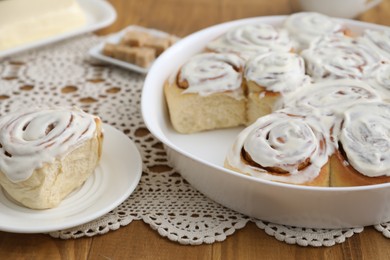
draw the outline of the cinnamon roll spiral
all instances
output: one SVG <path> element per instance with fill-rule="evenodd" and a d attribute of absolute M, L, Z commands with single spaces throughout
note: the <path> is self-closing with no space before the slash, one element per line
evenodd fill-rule
<path fill-rule="evenodd" d="M 184 89 L 183 93 L 196 93 L 204 96 L 221 92 L 229 92 L 236 95 L 238 98 L 242 97 L 243 93 L 241 86 L 242 82 L 242 73 L 244 65 L 244 60 L 235 54 L 227 53 L 204 53 L 193 56 L 187 63 L 183 65 L 177 77 L 177 83 L 179 87 Z"/>
<path fill-rule="evenodd" d="M 321 126 L 317 121 L 312 118 L 291 115 L 279 112 L 275 112 L 266 116 L 260 118 L 254 123 L 246 128 L 239 134 L 227 156 L 225 163 L 226 167 L 245 174 L 264 179 L 281 182 L 308 185 L 314 184 L 328 186 L 328 176 L 327 163 L 329 152 L 326 139 L 321 130 Z"/>
<path fill-rule="evenodd" d="M 359 39 L 360 40 L 367 44 L 375 51 L 388 61 L 390 61 L 390 30 L 386 29 L 382 30 L 378 30 L 366 29 L 363 34 Z"/>
<path fill-rule="evenodd" d="M 301 53 L 306 63 L 307 73 L 312 77 L 314 81 L 318 81 L 326 79 L 338 79 L 343 78 L 362 79 L 367 71 L 374 66 L 378 65 L 382 60 L 380 56 L 375 52 L 372 51 L 368 46 L 357 40 L 352 38 L 338 35 L 328 36 L 319 38 L 311 44 L 310 48 L 305 50 Z"/>
<path fill-rule="evenodd" d="M 295 108 L 295 110 L 300 110 L 304 113 L 314 114 L 319 117 L 328 116 L 341 116 L 345 110 L 354 105 L 365 102 L 376 102 L 382 100 L 378 93 L 366 83 L 360 80 L 344 79 L 332 80 L 315 83 L 299 89 L 299 91 L 294 92 L 285 96 L 279 108 Z"/>
<path fill-rule="evenodd" d="M 342 146 L 349 163 L 358 171 L 362 174 L 370 177 L 385 176 L 390 176 L 390 104 L 382 103 L 368 103 L 354 106 L 345 112 L 344 120 L 342 126 L 340 134 L 340 142 Z"/>
<path fill-rule="evenodd" d="M 283 93 L 286 93 L 294 90 L 308 83 L 310 78 L 305 73 L 305 69 L 304 60 L 298 55 L 294 53 L 270 52 L 269 53 L 257 56 L 249 60 L 246 65 L 244 74 L 247 81 L 252 81 L 258 85 L 263 87 L 268 91 Z"/>
<path fill-rule="evenodd" d="M 377 66 L 367 73 L 366 78 L 365 76 L 365 81 L 371 86 L 381 95 L 383 99 L 389 102 L 390 100 L 390 64 L 386 63 L 387 64 L 380 64 L 380 66 Z"/>
<path fill-rule="evenodd" d="M 339 34 L 343 34 L 345 30 L 344 26 L 334 19 L 325 15 L 319 13 L 311 12 L 299 12 L 291 15 L 287 17 L 286 21 L 284 22 L 284 26 L 290 34 L 292 38 L 296 40 L 298 44 L 298 49 L 304 49 L 308 47 L 312 41 L 321 36 L 326 35 Z"/>
<path fill-rule="evenodd" d="M 51 163 L 57 157 L 64 156 L 70 148 L 77 147 L 78 144 L 93 137 L 96 129 L 95 117 L 75 108 L 71 109 L 58 107 L 45 109 L 37 108 L 13 113 L 0 118 L 0 170 L 13 182 L 18 182 L 23 181 L 29 178 L 35 169 L 42 167 L 46 163 Z"/>
<path fill-rule="evenodd" d="M 248 59 L 255 55 L 266 53 L 270 51 L 278 51 L 287 52 L 291 51 L 293 47 L 292 42 L 288 36 L 287 32 L 283 30 L 277 30 L 272 25 L 260 23 L 255 24 L 251 24 L 235 27 L 207 45 L 207 48 L 212 51 L 219 52 L 229 52 L 237 54 L 246 59 Z"/>

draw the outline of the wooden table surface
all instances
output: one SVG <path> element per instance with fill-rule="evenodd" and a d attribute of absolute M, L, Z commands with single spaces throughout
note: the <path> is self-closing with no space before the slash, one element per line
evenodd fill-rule
<path fill-rule="evenodd" d="M 0 259 L 256 259 L 292 259 L 390 259 L 390 241 L 371 227 L 366 227 L 363 233 L 354 235 L 345 242 L 328 248 L 301 247 L 296 245 L 289 245 L 269 236 L 251 222 L 244 228 L 235 232 L 224 241 L 209 245 L 191 246 L 184 246 L 162 237 L 142 221 L 133 221 L 132 223 L 115 231 L 89 238 L 72 239 L 68 240 L 55 239 L 45 234 L 16 234 L 0 232 Z M 117 11 L 118 17 L 114 24 L 98 32 L 98 34 L 105 34 L 117 31 L 128 25 L 134 24 L 159 29 L 182 37 L 200 29 L 219 23 L 236 19 L 258 16 L 289 14 L 300 10 L 297 0 L 164 0 L 110 0 Z M 383 0 L 380 5 L 368 11 L 356 19 L 390 26 L 390 0 Z"/>

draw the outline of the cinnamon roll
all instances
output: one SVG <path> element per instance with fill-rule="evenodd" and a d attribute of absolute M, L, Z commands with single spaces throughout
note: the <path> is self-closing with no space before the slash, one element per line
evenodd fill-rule
<path fill-rule="evenodd" d="M 339 148 L 331 158 L 331 186 L 357 186 L 383 183 L 390 182 L 390 104 L 382 103 L 363 103 L 352 107 L 345 112 L 339 137 Z"/>
<path fill-rule="evenodd" d="M 372 51 L 368 46 L 353 38 L 337 35 L 332 36 L 326 36 L 319 38 L 311 44 L 310 48 L 302 51 L 301 55 L 305 59 L 307 72 L 313 79 L 315 81 L 344 78 L 363 79 L 365 73 L 373 67 L 381 63 L 382 59 L 377 53 Z"/>
<path fill-rule="evenodd" d="M 291 36 L 296 42 L 298 50 L 302 50 L 308 48 L 313 41 L 317 38 L 325 35 L 344 34 L 344 35 L 348 34 L 348 29 L 339 22 L 332 18 L 322 14 L 313 12 L 300 12 L 288 16 L 284 23 L 284 26 L 287 30 Z"/>
<path fill-rule="evenodd" d="M 255 24 L 251 24 L 239 26 L 232 29 L 208 44 L 207 45 L 207 49 L 215 52 L 225 52 L 234 53 L 242 57 L 247 60 L 255 55 L 263 54 L 271 51 L 290 52 L 293 48 L 293 44 L 285 30 L 279 30 L 268 24 L 260 23 Z"/>
<path fill-rule="evenodd" d="M 268 52 L 270 53 L 260 55 L 249 60 L 246 64 L 244 76 L 248 89 L 248 102 L 247 104 L 248 124 L 253 123 L 258 117 L 263 116 L 272 112 L 276 103 L 277 103 L 281 96 L 297 89 L 305 85 L 310 83 L 310 78 L 305 73 L 304 60 L 298 55 L 293 53 L 273 52 Z"/>
<path fill-rule="evenodd" d="M 242 77 L 244 65 L 244 60 L 235 54 L 227 53 L 202 53 L 194 56 L 186 63 L 182 66 L 177 75 L 167 81 L 164 87 L 164 91 L 167 102 L 172 125 L 179 133 L 190 133 L 212 129 L 231 127 L 246 123 L 245 100 L 244 89 Z"/>
<path fill-rule="evenodd" d="M 384 101 L 389 102 L 390 102 L 390 64 L 386 63 L 385 64 L 381 64 L 375 67 L 367 73 L 364 80 L 371 86 L 380 94 Z"/>
<path fill-rule="evenodd" d="M 360 103 L 378 102 L 383 101 L 376 91 L 363 81 L 348 79 L 342 79 L 340 80 L 332 80 L 320 82 L 300 88 L 299 91 L 294 92 L 284 96 L 278 107 L 291 111 L 294 113 L 305 115 L 313 115 L 320 119 L 322 124 L 327 134 L 332 142 L 336 142 L 340 127 L 340 125 L 344 111 L 353 106 Z"/>
<path fill-rule="evenodd" d="M 4 190 L 15 200 L 25 206 L 36 209 L 54 208 L 71 192 L 82 185 L 87 178 L 92 174 L 100 159 L 102 147 L 102 139 L 101 122 L 99 118 L 88 114 L 75 108 L 52 107 L 54 108 L 37 108 L 11 113 L 0 118 L 0 183 Z"/>
<path fill-rule="evenodd" d="M 366 29 L 363 34 L 359 39 L 360 40 L 365 43 L 369 45 L 371 49 L 375 51 L 385 59 L 385 60 L 390 61 L 390 30 L 386 29 L 380 30 Z"/>
<path fill-rule="evenodd" d="M 227 156 L 224 164 L 226 168 L 251 176 L 262 179 L 280 182 L 303 185 L 324 186 L 329 186 L 329 167 L 328 162 L 329 148 L 321 126 L 318 121 L 313 118 L 294 115 L 279 112 L 275 112 L 260 118 L 254 123 L 246 128 L 239 134 L 234 143 Z"/>

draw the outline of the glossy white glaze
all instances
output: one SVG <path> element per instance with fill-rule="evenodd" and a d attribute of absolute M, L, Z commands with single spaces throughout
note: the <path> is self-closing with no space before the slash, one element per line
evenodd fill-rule
<path fill-rule="evenodd" d="M 264 23 L 255 23 L 253 24 L 246 24 L 242 26 L 238 26 L 231 29 L 213 41 L 207 44 L 207 48 L 213 51 L 220 52 L 232 52 L 237 54 L 246 59 L 250 59 L 254 55 L 266 53 L 270 51 L 277 51 L 288 52 L 293 48 L 292 42 L 288 36 L 287 31 L 276 29 L 272 25 Z"/>
<path fill-rule="evenodd" d="M 351 165 L 362 174 L 370 177 L 385 176 L 390 176 L 390 104 L 382 103 L 363 103 L 352 107 L 344 113 L 344 118 L 340 135 L 340 141 Z"/>
<path fill-rule="evenodd" d="M 342 33 L 344 26 L 338 21 L 332 18 L 322 14 L 314 12 L 300 12 L 288 16 L 283 25 L 287 30 L 293 39 L 297 41 L 299 50 L 309 47 L 310 43 L 317 38 L 324 35 L 328 35 Z"/>
<path fill-rule="evenodd" d="M 366 44 L 353 38 L 340 35 L 333 35 L 319 38 L 313 42 L 308 49 L 303 50 L 301 54 L 306 63 L 307 73 L 316 81 L 327 79 L 336 79 L 345 78 L 362 79 L 365 73 L 375 66 L 381 63 L 382 58 Z"/>
<path fill-rule="evenodd" d="M 327 148 L 327 141 L 320 123 L 310 118 L 289 115 L 279 112 L 274 112 L 259 119 L 251 125 L 243 130 L 237 137 L 227 156 L 227 162 L 242 173 L 269 180 L 298 184 L 302 184 L 314 180 L 319 174 L 322 167 L 328 162 L 329 151 Z M 257 165 L 253 165 L 244 160 L 241 155 L 244 150 Z M 275 170 L 271 174 L 269 168 L 277 168 L 288 174 L 277 174 Z M 304 167 L 300 166 L 306 162 L 310 163 Z"/>
<path fill-rule="evenodd" d="M 51 163 L 55 158 L 64 156 L 71 148 L 75 148 L 81 143 L 93 137 L 96 131 L 95 117 L 75 108 L 52 107 L 54 108 L 34 108 L 27 110 L 10 113 L 0 118 L 0 169 L 11 181 L 16 182 L 25 180 L 29 178 L 35 169 L 42 167 L 44 163 Z"/>
<path fill-rule="evenodd" d="M 269 91 L 282 93 L 286 93 L 292 91 L 309 83 L 310 79 L 305 73 L 305 69 L 304 60 L 298 55 L 293 53 L 275 52 L 271 52 L 254 57 L 246 63 L 244 75 L 247 81 L 252 81 Z"/>
<path fill-rule="evenodd" d="M 241 87 L 242 79 L 242 72 L 244 65 L 244 60 L 235 54 L 227 53 L 205 53 L 193 56 L 191 59 L 182 66 L 178 79 L 179 83 L 185 81 L 187 82 L 188 86 L 183 92 L 183 94 L 188 93 L 196 93 L 204 96 L 219 92 L 228 92 L 235 95 L 238 99 L 243 97 L 243 91 Z"/>

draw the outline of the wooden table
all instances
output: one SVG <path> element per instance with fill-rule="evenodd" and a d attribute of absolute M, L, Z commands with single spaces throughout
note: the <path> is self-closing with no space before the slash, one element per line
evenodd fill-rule
<path fill-rule="evenodd" d="M 0 232 L 0 259 L 253 259 L 257 258 L 266 259 L 288 259 L 294 257 L 300 259 L 390 259 L 390 241 L 371 227 L 366 227 L 363 233 L 354 235 L 345 242 L 329 248 L 320 248 L 302 247 L 295 245 L 288 245 L 269 236 L 251 222 L 244 228 L 237 231 L 223 242 L 218 242 L 211 245 L 189 246 L 184 246 L 162 237 L 141 221 L 135 221 L 129 225 L 103 235 L 73 240 L 65 240 L 55 239 L 43 234 L 16 234 Z M 119 17 L 114 24 L 98 32 L 104 34 L 117 31 L 128 25 L 133 24 L 155 28 L 180 36 L 184 36 L 198 30 L 212 25 L 230 20 L 256 16 L 289 14 L 300 10 L 297 0 L 148 0 L 110 0 L 117 11 Z M 384 0 L 381 4 L 358 17 L 359 20 L 390 26 L 390 0 Z"/>

